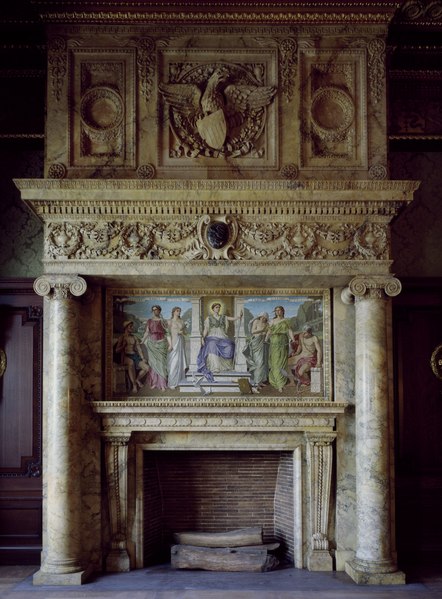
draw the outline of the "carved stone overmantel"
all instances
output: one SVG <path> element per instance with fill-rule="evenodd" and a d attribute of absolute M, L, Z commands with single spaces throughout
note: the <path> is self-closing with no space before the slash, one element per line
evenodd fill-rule
<path fill-rule="evenodd" d="M 23 198 L 43 221 L 45 228 L 44 265 L 48 273 L 82 273 L 94 276 L 116 276 L 122 267 L 126 276 L 167 276 L 232 275 L 231 262 L 235 264 L 235 275 L 292 276 L 296 272 L 305 287 L 305 276 L 328 278 L 333 284 L 346 283 L 358 273 L 387 274 L 391 265 L 389 223 L 399 211 L 409 203 L 418 184 L 413 181 L 306 181 L 302 182 L 245 180 L 241 181 L 185 181 L 73 180 L 15 180 Z"/>

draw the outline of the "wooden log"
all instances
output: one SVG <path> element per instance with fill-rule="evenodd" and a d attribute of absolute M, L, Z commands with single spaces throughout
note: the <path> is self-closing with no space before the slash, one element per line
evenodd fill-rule
<path fill-rule="evenodd" d="M 200 532 L 186 532 L 174 533 L 173 538 L 176 544 L 190 545 L 202 547 L 231 547 L 255 545 L 262 545 L 262 527 L 251 527 L 247 528 L 218 533 Z"/>
<path fill-rule="evenodd" d="M 269 555 L 265 549 L 252 549 L 248 551 L 244 549 L 239 551 L 235 548 L 219 548 L 197 547 L 189 545 L 173 545 L 171 548 L 171 567 L 175 569 L 196 569 L 214 571 L 237 571 L 260 572 L 271 570 L 277 567 L 279 562 L 273 555 Z"/>
<path fill-rule="evenodd" d="M 273 543 L 266 543 L 257 545 L 243 546 L 239 546 L 234 548 L 238 551 L 243 551 L 241 550 L 247 551 L 252 549 L 256 549 L 265 550 L 268 552 L 277 550 L 280 546 L 280 542 L 275 542 Z"/>

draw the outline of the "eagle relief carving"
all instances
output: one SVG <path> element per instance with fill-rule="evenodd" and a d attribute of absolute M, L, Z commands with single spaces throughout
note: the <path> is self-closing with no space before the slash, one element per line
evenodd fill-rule
<path fill-rule="evenodd" d="M 238 65 L 224 63 L 192 65 L 187 64 L 171 64 L 169 82 L 159 84 L 159 90 L 169 109 L 169 124 L 177 142 L 169 147 L 170 158 L 174 158 L 203 156 L 211 158 L 237 157 L 246 155 L 259 158 L 264 156 L 264 144 L 259 143 L 266 124 L 267 108 L 273 101 L 277 91 L 276 87 L 263 83 L 265 69 L 263 64 Z"/>

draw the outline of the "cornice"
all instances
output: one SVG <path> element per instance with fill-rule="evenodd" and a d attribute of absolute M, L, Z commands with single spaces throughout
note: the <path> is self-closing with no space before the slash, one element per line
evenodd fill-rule
<path fill-rule="evenodd" d="M 94 191 L 156 191 L 228 191 L 232 192 L 245 191 L 285 191 L 289 192 L 300 191 L 398 191 L 409 193 L 416 191 L 421 183 L 411 180 L 322 180 L 316 179 L 301 181 L 279 180 L 225 180 L 221 179 L 211 180 L 202 179 L 196 180 L 168 179 L 155 179 L 66 179 L 62 180 L 54 179 L 13 179 L 20 192 L 32 190 L 39 191 Z"/>
<path fill-rule="evenodd" d="M 135 23 L 139 24 L 156 23 L 167 23 L 171 22 L 201 24 L 246 22 L 254 24 L 258 23 L 283 24 L 334 24 L 338 23 L 351 24 L 388 24 L 393 16 L 388 13 L 330 12 L 267 12 L 263 13 L 242 11 L 216 12 L 187 12 L 170 11 L 128 12 L 122 11 L 108 12 L 104 11 L 92 12 L 74 12 L 53 12 L 42 15 L 43 20 L 48 23 L 65 23 L 76 24 L 80 23 L 97 24 L 120 24 Z"/>
<path fill-rule="evenodd" d="M 153 2 L 149 1 L 143 2 L 126 1 L 118 2 L 101 2 L 56 0 L 50 1 L 37 0 L 33 2 L 43 21 L 50 23 L 89 23 L 94 24 L 125 23 L 168 23 L 172 22 L 201 24 L 222 23 L 260 23 L 291 24 L 310 23 L 385 24 L 389 22 L 400 5 L 400 1 L 380 1 L 376 0 L 356 1 L 341 1 L 326 0 L 309 2 L 305 0 L 279 1 L 274 2 L 255 0 L 230 1 L 212 0 L 195 0 L 184 3 L 176 1 Z"/>

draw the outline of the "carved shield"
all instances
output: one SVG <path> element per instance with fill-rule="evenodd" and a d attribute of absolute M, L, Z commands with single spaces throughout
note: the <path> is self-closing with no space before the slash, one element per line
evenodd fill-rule
<path fill-rule="evenodd" d="M 199 134 L 210 147 L 217 150 L 221 149 L 225 141 L 227 133 L 227 126 L 224 113 L 222 109 L 220 109 L 206 116 L 197 122 L 197 126 Z"/>

